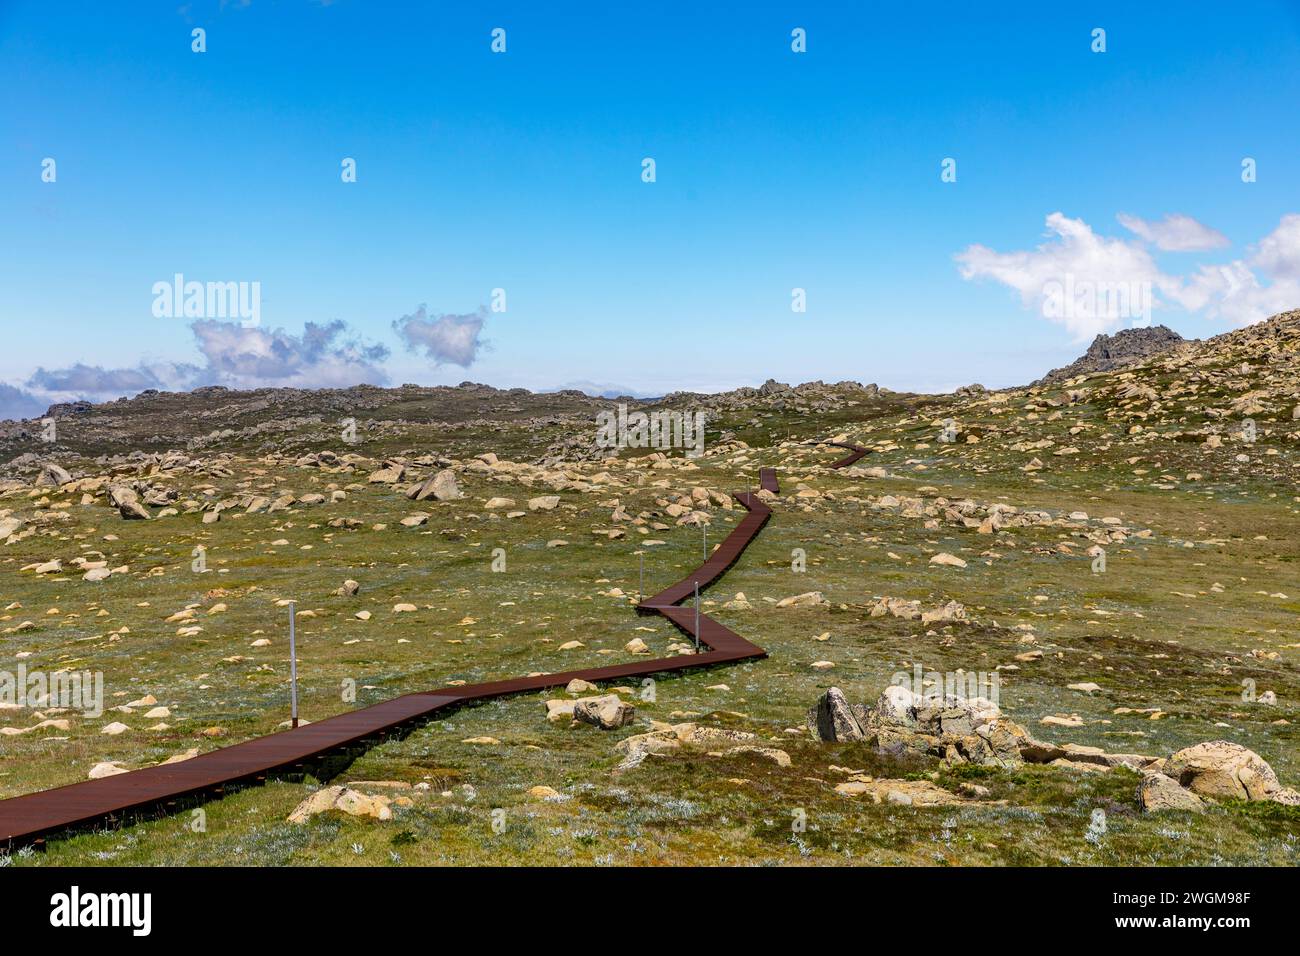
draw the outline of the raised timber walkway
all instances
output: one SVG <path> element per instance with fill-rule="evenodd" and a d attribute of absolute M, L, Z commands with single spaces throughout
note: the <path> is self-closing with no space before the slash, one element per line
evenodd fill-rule
<path fill-rule="evenodd" d="M 764 650 L 704 614 L 699 614 L 699 641 L 707 652 L 412 693 L 311 724 L 219 748 L 181 762 L 151 767 L 0 800 L 0 849 L 41 844 L 47 836 L 94 824 L 119 822 L 148 810 L 167 812 L 186 802 L 222 796 L 226 788 L 259 783 L 274 775 L 290 773 L 319 758 L 377 742 L 391 734 L 404 732 L 444 710 L 469 702 L 567 685 L 572 679 L 603 682 L 767 657 Z M 660 614 L 694 638 L 696 621 L 694 608 L 677 605 L 718 579 L 737 560 L 770 518 L 771 511 L 757 493 L 745 492 L 733 496 L 748 512 L 703 564 L 658 594 L 642 599 L 638 611 Z M 760 470 L 760 488 L 778 495 L 779 486 L 774 468 Z M 868 452 L 855 445 L 834 443 L 853 452 L 830 467 L 847 467 Z"/>

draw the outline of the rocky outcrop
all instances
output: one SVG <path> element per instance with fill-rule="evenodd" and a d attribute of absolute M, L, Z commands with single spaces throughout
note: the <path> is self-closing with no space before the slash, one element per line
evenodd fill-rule
<path fill-rule="evenodd" d="M 996 705 L 984 698 L 962 698 L 954 696 L 921 696 L 902 686 L 889 686 L 880 696 L 875 707 L 870 709 L 849 704 L 840 689 L 831 687 L 808 713 L 809 731 L 822 741 L 867 740 L 886 753 L 937 756 L 948 762 L 1010 767 L 1018 766 L 1022 761 L 1021 744 L 1033 741 L 1024 729 L 1003 716 Z"/>
<path fill-rule="evenodd" d="M 1186 341 L 1177 333 L 1163 325 L 1150 327 L 1126 329 L 1110 335 L 1098 334 L 1084 355 L 1067 366 L 1053 370 L 1032 385 L 1035 387 L 1054 384 L 1079 376 L 1125 368 L 1167 351 Z"/>
<path fill-rule="evenodd" d="M 839 688 L 830 688 L 807 714 L 809 732 L 822 741 L 864 740 L 886 753 L 938 757 L 949 765 L 965 763 L 1013 769 L 1023 763 L 1045 763 L 1085 770 L 1106 770 L 1123 765 L 1141 771 L 1159 766 L 1160 759 L 1143 755 L 1105 752 L 1099 748 L 1073 744 L 1058 745 L 1033 738 L 1023 727 L 1006 717 L 997 705 L 985 698 L 935 694 L 917 695 L 907 687 L 891 685 L 884 690 L 872 709 L 849 703 Z"/>
<path fill-rule="evenodd" d="M 1236 743 L 1219 740 L 1193 745 L 1164 759 L 1137 754 L 1110 753 L 1095 747 L 1072 744 L 1059 745 L 1034 739 L 1024 728 L 1005 717 L 997 706 L 987 699 L 915 694 L 904 686 L 890 686 L 882 693 L 873 709 L 851 704 L 839 688 L 830 688 L 807 714 L 808 728 L 817 739 L 828 742 L 867 741 L 884 753 L 939 757 L 948 765 L 967 763 L 1011 769 L 1025 763 L 1049 764 L 1083 771 L 1126 767 L 1143 774 L 1136 796 L 1143 811 L 1177 810 L 1199 812 L 1211 801 L 1230 799 L 1300 805 L 1300 791 L 1282 786 L 1271 766 L 1256 753 Z M 841 785 L 841 792 L 854 794 L 871 792 L 878 802 L 881 798 L 873 787 Z M 871 781 L 869 776 L 856 779 L 857 784 Z"/>

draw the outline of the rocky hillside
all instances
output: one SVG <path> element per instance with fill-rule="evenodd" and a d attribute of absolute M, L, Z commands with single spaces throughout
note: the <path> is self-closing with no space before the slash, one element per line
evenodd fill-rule
<path fill-rule="evenodd" d="M 174 816 L 53 842 L 40 863 L 175 865 L 237 859 L 248 864 L 836 864 L 1297 865 L 1300 702 L 1295 529 L 1300 518 L 1300 311 L 1202 342 L 1182 342 L 1127 366 L 1022 388 L 911 396 L 847 381 L 664 396 L 666 407 L 712 410 L 703 454 L 593 447 L 593 411 L 610 400 L 484 388 L 156 394 L 60 413 L 58 442 L 12 439 L 0 496 L 0 658 L 43 674 L 71 668 L 102 673 L 107 706 L 96 712 L 38 702 L 0 707 L 0 798 L 183 759 L 287 726 L 287 605 L 296 602 L 301 717 L 312 722 L 409 692 L 695 653 L 689 633 L 633 610 L 641 594 L 680 578 L 743 519 L 734 492 L 755 489 L 762 467 L 776 468 L 781 492 L 755 491 L 772 511 L 767 527 L 720 582 L 701 595 L 701 610 L 767 650 L 768 660 L 681 673 L 670 680 L 571 685 L 549 699 L 527 694 L 464 710 L 368 750 L 326 787 L 301 779 L 246 789 L 205 805 L 210 831 L 193 839 Z M 869 456 L 840 470 L 827 439 L 863 446 Z M 804 811 L 806 830 L 791 831 L 791 807 Z M 343 417 L 358 419 L 354 438 L 339 434 Z"/>
<path fill-rule="evenodd" d="M 1098 334 L 1084 355 L 1067 366 L 1053 370 L 1033 384 L 1040 385 L 1057 383 L 1076 376 L 1121 369 L 1168 351 L 1186 341 L 1174 331 L 1163 325 L 1153 327 L 1126 329 L 1112 335 Z"/>
<path fill-rule="evenodd" d="M 1055 407 L 1103 402 L 1107 418 L 1122 417 L 1149 431 L 1154 420 L 1187 425 L 1194 436 L 1223 431 L 1222 420 L 1265 414 L 1288 420 L 1296 403 L 1296 350 L 1300 312 L 1288 312 L 1253 326 L 1205 340 L 1185 340 L 1164 325 L 1097 336 L 1083 357 L 1024 388 L 995 391 L 972 385 L 951 396 L 910 395 L 852 381 L 790 385 L 770 379 L 762 385 L 713 394 L 677 391 L 658 399 L 602 398 L 571 390 L 543 394 L 466 382 L 457 386 L 380 388 L 371 386 L 313 390 L 273 388 L 237 392 L 217 386 L 184 393 L 152 391 L 106 403 L 73 402 L 50 407 L 48 415 L 57 421 L 56 441 L 43 441 L 40 422 L 0 422 L 0 471 L 12 475 L 39 469 L 44 460 L 146 453 L 225 451 L 300 454 L 337 447 L 349 419 L 379 455 L 397 454 L 431 442 L 452 456 L 491 447 L 542 463 L 593 460 L 604 455 L 592 446 L 594 413 L 620 401 L 631 407 L 702 410 L 709 423 L 709 443 L 736 438 L 765 441 L 807 432 L 811 438 L 846 421 L 898 412 L 922 419 L 998 405 L 1023 396 L 1032 402 L 1041 396 L 1050 422 Z M 1078 445 L 1096 434 L 1084 428 L 1070 433 Z M 972 435 L 997 433 L 996 424 Z"/>

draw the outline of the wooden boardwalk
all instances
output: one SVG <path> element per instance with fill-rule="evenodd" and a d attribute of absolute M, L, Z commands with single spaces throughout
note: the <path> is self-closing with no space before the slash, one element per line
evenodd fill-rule
<path fill-rule="evenodd" d="M 169 812 L 188 802 L 221 796 L 227 788 L 259 783 L 272 776 L 296 772 L 322 757 L 372 745 L 389 735 L 406 732 L 439 712 L 468 702 L 563 686 L 576 678 L 597 683 L 766 657 L 766 651 L 701 613 L 698 639 L 707 652 L 413 693 L 303 726 L 213 750 L 186 761 L 127 772 L 0 801 L 0 849 L 41 844 L 46 836 L 89 825 L 120 822 L 146 811 Z M 664 590 L 641 601 L 638 611 L 661 614 L 690 636 L 695 637 L 695 608 L 677 605 L 718 579 L 738 558 L 770 519 L 771 511 L 756 492 L 733 495 L 748 513 L 699 568 Z M 759 487 L 774 494 L 780 492 L 774 469 L 762 468 Z M 867 450 L 841 444 L 855 453 L 831 466 L 838 468 L 857 462 Z"/>

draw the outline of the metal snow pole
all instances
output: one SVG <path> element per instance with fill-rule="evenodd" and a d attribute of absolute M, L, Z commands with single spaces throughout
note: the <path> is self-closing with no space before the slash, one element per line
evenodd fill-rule
<path fill-rule="evenodd" d="M 700 614 L 699 591 L 698 580 L 694 582 L 695 625 L 695 647 L 697 655 L 700 649 Z"/>
<path fill-rule="evenodd" d="M 295 610 L 295 602 L 290 600 L 288 605 L 290 620 L 289 636 L 290 650 L 291 700 L 291 728 L 298 728 L 297 676 L 296 657 Z"/>

